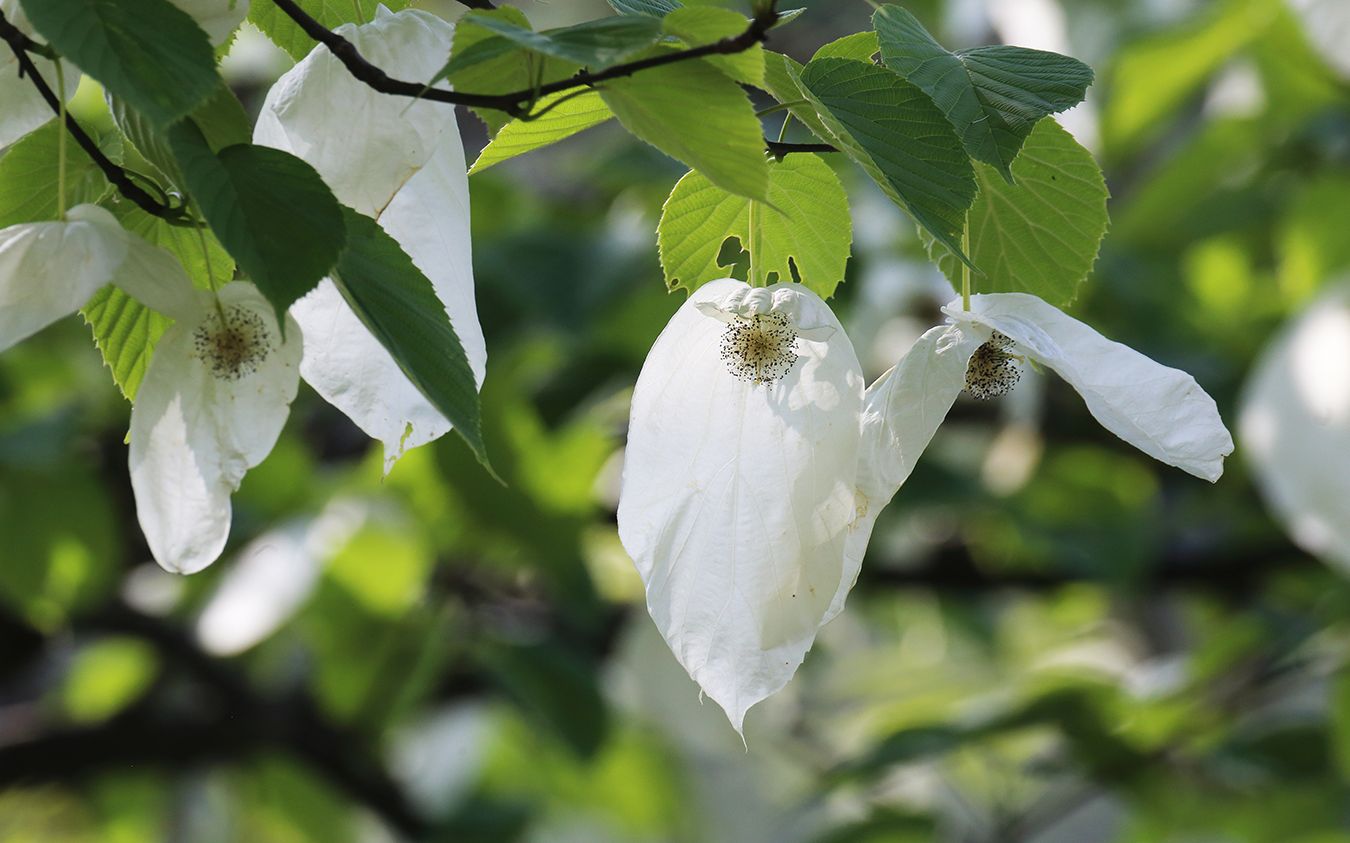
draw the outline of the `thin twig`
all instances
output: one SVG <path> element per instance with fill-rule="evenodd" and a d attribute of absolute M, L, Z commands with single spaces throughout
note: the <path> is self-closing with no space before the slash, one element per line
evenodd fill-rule
<path fill-rule="evenodd" d="M 780 160 L 788 154 L 797 153 L 825 153 L 838 152 L 837 148 L 829 144 L 821 143 L 789 143 L 765 139 L 766 150 Z"/>
<path fill-rule="evenodd" d="M 296 23 L 308 36 L 327 47 L 355 78 L 378 92 L 451 104 L 494 109 L 518 118 L 527 115 L 531 104 L 542 97 L 576 88 L 591 87 L 608 80 L 627 77 L 643 70 L 710 56 L 740 53 L 766 40 L 769 31 L 780 19 L 774 2 L 770 4 L 752 19 L 743 33 L 708 44 L 662 54 L 596 71 L 582 71 L 566 79 L 540 86 L 502 94 L 486 94 L 430 88 L 424 83 L 393 79 L 384 70 L 365 59 L 351 42 L 327 28 L 307 13 L 293 0 L 271 0 L 274 4 Z"/>
<path fill-rule="evenodd" d="M 187 221 L 184 208 L 160 202 L 133 181 L 129 174 L 106 156 L 72 116 L 65 113 L 65 126 L 70 135 L 121 194 L 150 214 L 176 224 L 183 224 Z M 41 75 L 28 53 L 49 54 L 48 48 L 35 42 L 19 30 L 0 13 L 0 36 L 9 46 L 18 61 L 21 75 L 25 75 L 57 116 L 63 114 L 62 101 Z"/>

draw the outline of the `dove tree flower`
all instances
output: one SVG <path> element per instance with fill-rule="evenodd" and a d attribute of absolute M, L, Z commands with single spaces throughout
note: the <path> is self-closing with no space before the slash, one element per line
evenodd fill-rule
<path fill-rule="evenodd" d="M 115 284 L 135 299 L 175 320 L 161 339 L 139 389 L 131 415 L 130 468 L 138 518 L 156 561 L 167 570 L 189 574 L 213 562 L 224 548 L 230 525 L 230 497 L 246 472 L 271 452 L 299 386 L 300 328 L 292 323 L 283 338 L 270 305 L 252 283 L 232 283 L 215 294 L 197 290 L 174 255 L 125 231 L 112 214 L 96 205 L 81 205 L 69 210 L 64 221 L 19 224 L 0 231 L 0 352 L 83 306 L 104 284 Z"/>
<path fill-rule="evenodd" d="M 1239 434 L 1257 482 L 1269 506 L 1286 527 L 1294 543 L 1350 574 L 1350 472 L 1346 471 L 1345 455 L 1350 452 L 1350 280 L 1332 286 L 1272 341 L 1261 356 L 1240 400 Z"/>
<path fill-rule="evenodd" d="M 465 158 L 453 110 L 428 101 L 413 101 L 376 92 L 358 80 L 325 47 L 319 47 L 278 81 L 268 93 L 254 132 L 254 142 L 291 152 L 314 166 L 342 203 L 376 219 L 427 276 L 448 313 L 480 386 L 485 373 L 486 346 L 476 312 L 469 231 L 469 200 Z M 331 280 L 325 280 L 290 309 L 305 334 L 306 350 L 300 374 L 327 400 L 348 415 L 364 432 L 384 443 L 386 472 L 404 451 L 443 436 L 452 427 L 400 370 L 398 364 L 353 312 Z M 336 30 L 359 48 L 361 54 L 399 78 L 429 79 L 441 68 L 450 50 L 454 27 L 432 14 L 413 10 L 391 13 L 381 5 L 373 22 L 360 26 L 346 25 Z"/>
<path fill-rule="evenodd" d="M 909 476 L 918 458 L 963 389 L 987 398 L 1009 391 L 1027 358 L 1054 369 L 1083 395 L 1090 411 L 1105 427 L 1151 456 L 1213 482 L 1233 444 L 1212 400 L 1188 374 L 1158 364 L 1028 294 L 973 295 L 969 312 L 957 302 L 944 309 L 953 323 L 928 330 L 898 364 L 866 389 L 853 347 L 826 303 L 799 283 L 757 288 L 726 278 L 700 287 L 676 313 L 651 350 L 635 388 L 618 515 L 620 537 L 644 580 L 649 611 L 680 663 L 741 731 L 746 710 L 785 685 L 806 655 L 819 628 L 840 612 L 856 579 L 877 516 Z"/>

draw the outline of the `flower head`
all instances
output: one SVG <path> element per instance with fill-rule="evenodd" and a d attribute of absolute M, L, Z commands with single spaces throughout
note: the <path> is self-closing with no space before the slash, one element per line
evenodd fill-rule
<path fill-rule="evenodd" d="M 236 281 L 215 294 L 203 294 L 194 313 L 178 320 L 161 338 L 139 390 L 131 416 L 130 471 L 138 518 L 156 561 L 170 572 L 193 573 L 211 564 L 223 551 L 231 525 L 230 497 L 248 470 L 264 460 L 282 431 L 298 387 L 302 343 L 300 330 L 292 321 L 283 338 L 271 306 L 254 285 Z"/>
<path fill-rule="evenodd" d="M 738 731 L 748 708 L 784 686 L 801 663 L 820 625 L 833 616 L 835 599 L 845 579 L 844 543 L 856 513 L 855 479 L 863 390 L 862 371 L 846 335 L 824 301 L 797 283 L 755 289 L 727 278 L 701 286 L 679 310 L 654 344 L 635 388 L 618 516 L 620 537 L 646 583 L 649 610 L 682 666 L 725 711 Z"/>

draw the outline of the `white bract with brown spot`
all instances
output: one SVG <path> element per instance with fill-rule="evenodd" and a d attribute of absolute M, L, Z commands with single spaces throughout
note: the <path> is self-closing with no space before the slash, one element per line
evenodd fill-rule
<path fill-rule="evenodd" d="M 755 289 L 726 278 L 700 287 L 673 317 L 652 348 L 635 388 L 618 515 L 620 537 L 645 582 L 649 611 L 680 663 L 740 730 L 746 710 L 785 685 L 805 656 L 820 625 L 830 618 L 844 579 L 844 545 L 856 512 L 855 474 L 864 386 L 860 365 L 840 324 L 821 299 L 797 283 Z"/>
<path fill-rule="evenodd" d="M 195 313 L 178 320 L 162 336 L 138 393 L 131 417 L 130 469 L 139 520 L 156 561 L 167 570 L 185 574 L 199 571 L 218 558 L 225 546 L 231 525 L 231 497 L 248 470 L 262 461 L 272 449 L 284 425 L 298 388 L 302 343 L 299 327 L 290 319 L 283 339 L 272 307 L 254 285 L 236 281 L 214 294 L 201 294 Z"/>

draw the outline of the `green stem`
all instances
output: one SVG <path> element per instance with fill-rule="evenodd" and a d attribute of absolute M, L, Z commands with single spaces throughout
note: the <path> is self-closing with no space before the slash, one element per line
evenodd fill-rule
<path fill-rule="evenodd" d="M 962 276 L 962 292 L 963 310 L 969 312 L 971 308 L 971 290 L 970 265 L 963 260 L 961 264 Z M 968 215 L 963 225 L 962 250 L 968 256 L 970 252 L 969 220 Z"/>
<path fill-rule="evenodd" d="M 747 248 L 749 255 L 749 285 L 753 287 L 761 286 L 756 270 L 756 256 L 759 250 L 757 221 L 756 220 L 758 203 L 752 199 L 749 203 L 747 224 L 749 233 Z"/>

